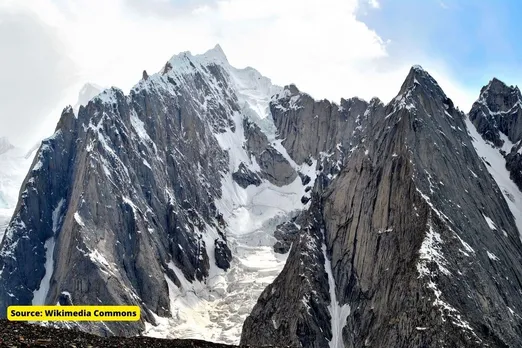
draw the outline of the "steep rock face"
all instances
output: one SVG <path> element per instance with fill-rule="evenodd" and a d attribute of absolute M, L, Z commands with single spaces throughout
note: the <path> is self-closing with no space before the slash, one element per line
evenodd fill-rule
<path fill-rule="evenodd" d="M 369 109 L 369 104 L 361 99 L 355 98 L 347 100 L 342 99 L 340 105 L 325 100 L 316 101 L 310 96 L 299 91 L 294 85 L 286 86 L 282 93 L 274 96 L 270 106 L 275 125 L 277 129 L 279 138 L 283 139 L 282 143 L 296 163 L 301 164 L 311 157 L 318 158 L 320 153 L 329 154 L 334 150 L 336 158 L 340 156 L 344 150 L 351 148 L 350 143 L 353 143 L 353 135 L 365 116 L 365 111 Z M 378 100 L 373 100 L 372 103 L 379 104 Z"/>
<path fill-rule="evenodd" d="M 510 152 L 507 153 L 505 157 L 506 163 L 506 167 L 510 173 L 510 177 L 517 185 L 522 192 L 522 141 L 520 141 L 512 147 Z"/>
<path fill-rule="evenodd" d="M 247 188 L 248 186 L 253 185 L 257 186 L 261 185 L 262 181 L 258 174 L 252 171 L 243 163 L 241 163 L 237 171 L 232 174 L 232 178 L 237 184 L 243 188 Z"/>
<path fill-rule="evenodd" d="M 316 195 L 308 213 L 312 223 L 301 227 L 298 241 L 311 234 L 314 241 L 305 249 L 302 242 L 293 247 L 285 268 L 271 287 L 265 290 L 243 328 L 242 343 L 283 344 L 310 347 L 332 347 L 507 346 L 514 347 L 521 344 L 520 293 L 522 274 L 522 247 L 513 217 L 497 185 L 476 153 L 467 132 L 463 114 L 457 111 L 431 76 L 419 67 L 413 67 L 403 85 L 400 94 L 386 107 L 369 114 L 362 126 L 359 141 L 352 147 L 341 171 L 327 186 L 319 187 L 320 177 L 315 184 Z M 301 114 L 311 113 L 314 104 L 299 105 Z M 287 284 L 303 284 L 303 276 L 307 281 L 303 291 L 297 291 Z M 297 315 L 284 306 L 301 303 Z M 327 325 L 317 321 L 318 313 L 327 313 Z M 304 265 L 314 268 L 314 277 L 305 276 Z M 294 142 L 285 142 L 289 152 L 299 151 Z M 329 297 L 325 292 L 325 276 L 329 281 Z M 321 331 L 326 340 L 312 339 Z M 326 256 L 321 258 L 320 243 Z"/>
<path fill-rule="evenodd" d="M 299 91 L 295 85 L 285 86 L 283 91 L 275 95 L 270 103 L 270 107 L 277 131 L 277 137 L 285 148 L 292 159 L 299 164 L 305 163 L 310 165 L 316 162 L 316 167 L 323 175 L 319 176 L 319 187 L 326 187 L 332 179 L 336 177 L 344 164 L 345 160 L 357 148 L 359 143 L 365 141 L 360 137 L 368 123 L 369 115 L 382 113 L 385 105 L 377 98 L 373 98 L 369 103 L 358 98 L 342 99 L 340 105 L 325 100 L 317 101 L 307 94 Z M 303 184 L 308 179 L 302 176 Z"/>
<path fill-rule="evenodd" d="M 490 81 L 488 85 L 482 88 L 480 94 L 479 98 L 473 105 L 469 115 L 470 119 L 484 139 L 491 142 L 501 148 L 504 142 L 501 133 L 507 136 L 510 141 L 515 143 L 522 139 L 522 96 L 518 87 L 508 86 L 498 79 L 495 78 Z"/>
<path fill-rule="evenodd" d="M 488 85 L 482 88 L 479 98 L 473 105 L 469 114 L 469 118 L 485 141 L 490 142 L 495 146 L 501 149 L 506 161 L 506 166 L 510 173 L 510 177 L 518 186 L 522 191 L 522 157 L 520 153 L 520 146 L 522 143 L 522 96 L 518 87 L 508 86 L 499 80 L 494 78 Z"/>
<path fill-rule="evenodd" d="M 245 118 L 243 125 L 245 132 L 246 144 L 245 142 L 246 149 L 250 155 L 254 157 L 259 167 L 262 176 L 274 184 L 280 186 L 288 185 L 296 179 L 297 175 L 295 170 L 284 156 L 271 145 L 267 137 L 256 123 L 249 121 Z"/>
<path fill-rule="evenodd" d="M 173 57 L 162 72 L 141 80 L 126 97 L 119 89 L 106 90 L 80 109 L 76 117 L 71 107 L 65 108 L 54 135 L 44 141 L 23 185 L 19 202 L 0 248 L 0 312 L 5 314 L 6 307 L 12 304 L 28 304 L 57 303 L 66 294 L 73 304 L 136 304 L 142 307 L 142 321 L 135 323 L 115 323 L 84 325 L 84 329 L 103 335 L 134 335 L 145 330 L 145 321 L 154 324 L 162 317 L 174 315 L 174 294 L 184 297 L 192 283 L 205 285 L 209 277 L 229 268 L 233 256 L 226 236 L 227 222 L 222 216 L 232 212 L 218 210 L 215 202 L 223 198 L 222 181 L 238 168 L 230 141 L 241 141 L 246 107 L 239 96 L 237 78 L 246 74 L 230 75 L 222 50 L 218 47 L 200 58 L 186 53 Z M 298 176 L 278 152 L 265 151 L 258 154 L 265 166 L 256 175 L 267 177 L 274 174 L 282 183 Z M 252 164 L 246 157 L 244 161 L 252 169 Z"/>
<path fill-rule="evenodd" d="M 187 279 L 203 279 L 211 266 L 202 233 L 206 223 L 215 226 L 214 218 L 217 214 L 212 198 L 219 195 L 219 177 L 212 175 L 226 167 L 226 154 L 221 151 L 207 124 L 196 114 L 192 106 L 169 96 L 168 101 L 163 100 L 161 85 L 137 86 L 128 99 L 119 90 L 109 90 L 85 108 L 81 108 L 77 120 L 70 109 L 65 110 L 54 137 L 45 142 L 26 182 L 22 198 L 2 246 L 2 283 L 5 293 L 14 293 L 15 297 L 1 296 L 3 307 L 13 303 L 34 303 L 34 291 L 43 286 L 40 282 L 49 270 L 42 267 L 49 256 L 59 255 L 55 262 L 48 292 L 42 300 L 53 304 L 62 291 L 70 292 L 74 303 L 127 303 L 140 304 L 162 316 L 169 310 L 168 291 L 163 275 L 168 269 L 167 264 L 171 261 L 182 270 Z M 116 324 L 113 333 L 137 333 L 141 328 Z M 49 238 L 56 245 L 50 253 L 42 249 Z M 214 118 L 217 127 L 227 121 L 225 113 Z M 26 256 L 26 243 L 32 243 L 31 248 L 40 252 Z M 194 184 L 194 171 L 207 185 Z M 180 99 L 193 91 L 179 89 Z M 14 271 L 23 264 L 29 269 Z M 216 226 L 214 238 L 221 238 Z"/>

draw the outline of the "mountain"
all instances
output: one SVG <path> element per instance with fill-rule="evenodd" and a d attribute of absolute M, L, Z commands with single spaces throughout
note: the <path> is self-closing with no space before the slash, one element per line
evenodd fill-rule
<path fill-rule="evenodd" d="M 376 102 L 361 106 L 352 116 L 350 105 L 332 108 L 328 102 L 313 102 L 305 95 L 291 96 L 292 108 L 285 107 L 289 101 L 285 98 L 274 100 L 270 107 L 283 113 L 273 119 L 299 120 L 322 119 L 326 130 L 318 137 L 301 128 L 283 144 L 291 155 L 297 149 L 303 149 L 314 158 L 324 158 L 339 152 L 334 141 L 324 148 L 315 144 L 329 144 L 324 139 L 335 139 L 335 131 L 353 133 L 352 144 L 344 149 L 345 157 L 339 174 L 321 173 L 316 181 L 310 209 L 305 213 L 283 271 L 263 293 L 243 326 L 241 344 L 280 345 L 311 347 L 447 347 L 476 346 L 513 347 L 521 345 L 521 272 L 522 246 L 514 218 L 497 184 L 476 152 L 466 125 L 466 116 L 456 109 L 431 76 L 420 67 L 413 67 L 397 96 L 386 106 Z M 338 127 L 346 119 L 360 122 L 355 126 Z M 334 178 L 329 184 L 320 186 L 330 177 Z"/>
<path fill-rule="evenodd" d="M 518 188 L 522 190 L 522 96 L 519 87 L 509 86 L 494 77 L 488 84 L 482 88 L 479 98 L 473 105 L 469 115 L 470 120 L 475 126 L 478 132 L 484 140 L 502 151 L 505 158 L 507 168 L 510 174 L 510 178 L 517 184 Z"/>
<path fill-rule="evenodd" d="M 12 145 L 9 141 L 7 137 L 1 137 L 0 140 L 0 242 L 2 239 L 5 231 L 17 203 L 20 186 L 31 164 L 35 154 L 36 149 L 32 149 L 27 152 Z"/>
<path fill-rule="evenodd" d="M 293 85 L 277 87 L 253 68 L 232 68 L 220 46 L 198 56 L 186 51 L 171 58 L 157 74 L 145 72 L 127 96 L 117 88 L 106 89 L 76 111 L 65 107 L 53 136 L 44 140 L 23 184 L 17 205 L 0 248 L 0 314 L 11 304 L 125 304 L 141 306 L 142 320 L 135 323 L 75 323 L 74 327 L 101 335 L 142 335 L 171 338 L 195 338 L 218 342 L 259 346 L 346 347 L 450 347 L 473 346 L 515 347 L 522 345 L 522 283 L 522 245 L 520 239 L 520 192 L 511 178 L 494 136 L 487 142 L 481 136 L 493 128 L 457 110 L 434 79 L 419 66 L 412 67 L 397 96 L 386 105 L 376 97 L 368 102 L 357 98 L 342 99 L 339 103 L 314 99 Z M 505 110 L 514 97 L 508 92 L 506 105 L 494 110 Z M 511 132 L 499 128 L 498 136 Z"/>
<path fill-rule="evenodd" d="M 2 239 L 6 228 L 11 218 L 18 200 L 20 188 L 25 178 L 40 145 L 39 142 L 27 151 L 16 147 L 11 144 L 7 137 L 0 137 L 0 242 Z M 78 100 L 75 109 L 77 113 L 80 106 L 85 106 L 90 100 L 104 89 L 96 84 L 86 83 L 79 92 Z"/>
<path fill-rule="evenodd" d="M 481 90 L 479 98 L 473 105 L 469 115 L 471 120 L 485 140 L 489 141 L 498 147 L 502 147 L 507 142 L 515 143 L 522 139 L 522 103 L 521 105 L 522 96 L 518 87 L 508 86 L 498 79 L 494 78 L 485 86 Z"/>
<path fill-rule="evenodd" d="M 205 54 L 194 56 L 187 52 L 172 57 L 158 74 L 144 75 L 127 97 L 116 88 L 103 91 L 75 114 L 71 107 L 65 108 L 53 136 L 43 141 L 35 162 L 23 185 L 19 203 L 0 249 L 0 312 L 13 303 L 123 303 L 141 305 L 143 321 L 135 324 L 112 323 L 86 326 L 82 329 L 105 335 L 132 335 L 143 333 L 153 336 L 176 337 L 181 335 L 227 342 L 238 342 L 243 320 L 255 303 L 258 295 L 274 278 L 283 266 L 286 257 L 273 252 L 275 226 L 290 219 L 305 206 L 301 198 L 307 194 L 301 177 L 314 170 L 310 165 L 295 165 L 275 136 L 273 122 L 267 116 L 270 96 L 281 89 L 251 68 L 235 69 L 229 65 L 221 49 L 217 47 Z"/>

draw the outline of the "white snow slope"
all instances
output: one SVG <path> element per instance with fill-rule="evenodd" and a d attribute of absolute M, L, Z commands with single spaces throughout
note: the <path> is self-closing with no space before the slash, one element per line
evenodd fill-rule
<path fill-rule="evenodd" d="M 305 188 L 298 177 L 290 185 L 279 187 L 266 181 L 257 187 L 252 185 L 244 189 L 233 181 L 232 175 L 242 161 L 253 172 L 259 171 L 259 167 L 243 148 L 245 140 L 242 120 L 244 115 L 258 124 L 265 132 L 275 148 L 286 158 L 290 158 L 279 141 L 275 141 L 275 127 L 269 113 L 269 103 L 271 96 L 281 90 L 252 68 L 238 69 L 230 66 L 220 47 L 193 57 L 188 51 L 170 59 L 174 71 L 180 72 L 191 68 L 187 66 L 187 55 L 196 66 L 217 63 L 225 68 L 238 96 L 241 111 L 233 115 L 236 130 L 214 135 L 221 147 L 230 154 L 229 172 L 222 180 L 222 197 L 216 204 L 228 225 L 226 232 L 228 243 L 233 255 L 230 268 L 226 273 L 211 262 L 210 276 L 203 282 L 188 282 L 181 271 L 172 262 L 169 266 L 182 282 L 180 289 L 166 276 L 171 304 L 171 318 L 155 317 L 159 325 L 147 324 L 145 335 L 170 338 L 195 338 L 238 345 L 243 323 L 257 301 L 260 294 L 275 278 L 283 268 L 287 255 L 275 254 L 272 247 L 275 242 L 273 233 L 277 225 L 289 219 L 306 207 L 301 201 Z M 218 234 L 208 225 L 204 234 L 210 260 L 214 259 L 213 240 Z M 298 166 L 290 160 L 292 166 L 315 179 L 315 163 L 311 166 Z"/>
<path fill-rule="evenodd" d="M 485 141 L 477 131 L 475 127 L 466 116 L 466 124 L 469 134 L 472 138 L 474 146 L 479 156 L 484 162 L 489 172 L 492 176 L 501 190 L 515 219 L 519 234 L 522 233 L 522 193 L 511 179 L 509 172 L 506 168 L 506 163 L 504 158 L 500 152 L 500 149 Z M 496 224 L 488 216 L 483 216 L 491 229 L 496 229 Z M 504 149 L 510 151 L 512 145 L 506 137 L 502 137 L 505 141 Z"/>
<path fill-rule="evenodd" d="M 351 309 L 348 304 L 340 305 L 337 299 L 335 287 L 335 281 L 332 270 L 331 262 L 328 258 L 326 250 L 326 246 L 323 242 L 322 249 L 325 260 L 325 269 L 328 276 L 329 290 L 331 301 L 330 305 L 328 307 L 331 317 L 332 340 L 328 343 L 330 348 L 343 348 L 344 346 L 342 335 L 342 331 L 346 323 L 347 318 L 350 313 Z"/>

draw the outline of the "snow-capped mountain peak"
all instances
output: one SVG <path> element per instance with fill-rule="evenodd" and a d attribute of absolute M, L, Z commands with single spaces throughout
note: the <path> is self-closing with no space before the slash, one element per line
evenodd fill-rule
<path fill-rule="evenodd" d="M 218 43 L 215 47 L 201 54 L 194 55 L 189 51 L 182 52 L 173 56 L 168 62 L 167 64 L 171 66 L 167 69 L 163 68 L 162 72 L 165 73 L 172 68 L 174 71 L 181 72 L 191 68 L 195 68 L 194 64 L 197 64 L 205 66 L 211 64 L 211 63 L 216 64 L 223 66 L 228 66 L 229 64 L 228 60 L 224 52 Z"/>
<path fill-rule="evenodd" d="M 207 59 L 222 63 L 228 63 L 228 60 L 223 50 L 219 44 L 215 44 L 217 45 L 213 48 L 207 51 L 200 56 L 204 57 L 208 58 Z"/>

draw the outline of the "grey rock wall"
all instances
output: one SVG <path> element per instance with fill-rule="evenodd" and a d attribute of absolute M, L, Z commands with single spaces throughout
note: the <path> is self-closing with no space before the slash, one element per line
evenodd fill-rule
<path fill-rule="evenodd" d="M 302 242 L 292 247 L 285 269 L 271 286 L 265 290 L 243 328 L 242 343 L 285 344 L 308 347 L 328 347 L 335 321 L 328 317 L 330 301 L 325 279 L 325 265 L 318 252 L 323 233 L 327 256 L 331 261 L 336 296 L 340 305 L 348 304 L 351 309 L 346 321 L 341 323 L 344 347 L 457 347 L 468 346 L 515 347 L 520 345 L 521 320 L 517 310 L 522 304 L 520 300 L 522 247 L 513 217 L 498 187 L 475 152 L 465 127 L 463 114 L 456 110 L 431 76 L 419 67 L 413 67 L 398 96 L 388 105 L 369 114 L 362 126 L 362 133 L 337 177 L 321 187 L 319 177 L 308 219 L 315 222 L 300 228 L 299 241 L 311 234 L 318 241 L 311 244 L 310 251 L 302 252 Z M 314 299 L 311 314 L 305 305 L 289 310 L 284 304 L 299 304 L 306 288 Z M 297 100 L 295 107 L 301 115 L 313 113 L 314 104 L 305 99 L 301 105 Z M 284 143 L 290 153 L 307 147 L 295 140 Z M 314 276 L 303 277 L 303 267 L 313 267 Z M 272 321 L 285 323 L 286 330 L 277 330 Z M 496 223 L 495 231 L 488 226 L 487 217 Z M 311 339 L 320 333 L 326 340 Z M 327 117 L 325 121 L 337 122 L 335 117 Z M 296 288 L 288 284 L 307 284 Z M 295 111 L 286 111 L 290 119 Z M 286 120 L 275 124 L 286 125 Z"/>

